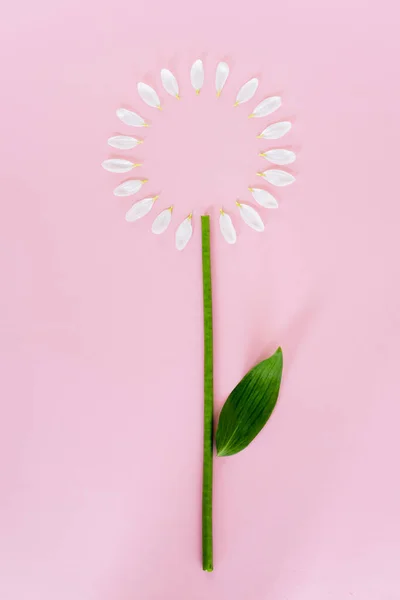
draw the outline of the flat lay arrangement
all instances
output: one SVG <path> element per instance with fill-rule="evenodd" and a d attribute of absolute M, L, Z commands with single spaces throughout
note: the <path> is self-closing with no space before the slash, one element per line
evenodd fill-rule
<path fill-rule="evenodd" d="M 283 361 L 282 351 L 279 347 L 274 354 L 251 369 L 230 394 L 220 414 L 215 439 L 218 457 L 232 455 L 244 449 L 257 435 L 270 417 L 278 397 L 282 373 Z M 202 244 L 204 337 L 204 437 L 203 460 L 202 523 L 203 568 L 206 572 L 213 570 L 212 509 L 214 428 L 213 393 L 213 332 L 210 215 L 201 215 Z M 292 164 L 297 157 L 292 150 L 280 147 L 268 149 L 259 154 L 274 166 L 256 174 L 272 186 L 287 186 L 296 180 L 288 171 L 274 167 Z M 243 221 L 256 232 L 264 232 L 264 223 L 259 211 L 247 202 L 236 199 L 232 204 L 236 207 Z M 130 223 L 146 217 L 157 203 L 159 195 L 148 195 L 134 203 L 124 217 Z M 252 119 L 261 119 L 275 113 L 283 104 L 280 96 L 273 96 L 262 99 L 247 116 Z M 194 216 L 192 211 L 175 229 L 175 245 L 177 250 L 183 251 L 192 237 Z M 119 174 L 124 174 L 145 165 L 126 158 L 110 158 L 101 163 L 105 170 Z M 291 128 L 291 121 L 277 121 L 268 124 L 257 137 L 271 142 L 282 138 Z M 221 233 L 228 244 L 236 244 L 237 233 L 229 210 L 220 206 L 219 224 Z M 137 89 L 139 96 L 147 106 L 160 111 L 164 109 L 156 90 L 146 83 L 138 82 Z M 136 128 L 147 128 L 151 126 L 143 116 L 124 108 L 117 108 L 116 115 L 125 126 Z M 278 204 L 272 193 L 266 188 L 249 186 L 249 192 L 260 207 L 268 209 L 276 209 Z M 121 197 L 136 195 L 148 181 L 146 178 L 133 178 L 120 183 L 114 190 L 114 195 Z M 164 234 L 172 223 L 173 205 L 162 209 L 153 220 L 150 230 L 157 235 Z M 178 80 L 170 70 L 162 69 L 160 75 L 163 88 L 176 101 L 185 101 L 181 98 Z M 251 101 L 257 92 L 259 81 L 253 77 L 238 90 L 234 103 L 235 107 Z M 190 68 L 190 80 L 196 96 L 200 96 L 205 76 L 203 61 L 198 58 Z M 123 151 L 133 149 L 144 141 L 126 134 L 109 137 L 108 144 L 113 148 Z M 216 102 L 222 93 L 230 71 L 227 62 L 219 62 L 216 68 L 215 77 Z"/>

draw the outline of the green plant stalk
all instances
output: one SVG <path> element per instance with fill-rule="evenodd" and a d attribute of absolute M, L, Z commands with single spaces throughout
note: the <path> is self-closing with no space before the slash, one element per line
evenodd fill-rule
<path fill-rule="evenodd" d="M 210 216 L 201 216 L 202 244 L 203 299 L 204 315 L 204 432 L 203 465 L 202 510 L 202 542 L 203 570 L 211 572 L 213 568 L 212 512 L 213 454 L 213 338 L 212 305 L 211 265 L 210 246 Z"/>

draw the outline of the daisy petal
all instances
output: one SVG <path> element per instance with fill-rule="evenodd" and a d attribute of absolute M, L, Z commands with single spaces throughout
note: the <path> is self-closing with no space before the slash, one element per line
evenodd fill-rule
<path fill-rule="evenodd" d="M 256 107 L 253 111 L 248 117 L 256 117 L 258 118 L 266 116 L 277 110 L 282 104 L 281 97 L 277 96 L 273 96 L 265 99 L 260 103 Z"/>
<path fill-rule="evenodd" d="M 133 222 L 138 220 L 148 214 L 152 208 L 157 197 L 148 197 L 133 204 L 131 208 L 127 212 L 125 217 L 127 222 Z"/>
<path fill-rule="evenodd" d="M 273 185 L 281 187 L 291 184 L 295 181 L 295 177 L 286 171 L 274 169 L 270 169 L 258 174 L 262 177 L 267 181 Z"/>
<path fill-rule="evenodd" d="M 236 98 L 235 106 L 246 102 L 250 100 L 254 95 L 258 87 L 259 82 L 257 78 L 253 78 L 243 85 L 239 91 Z"/>
<path fill-rule="evenodd" d="M 153 222 L 151 230 L 155 234 L 160 234 L 165 232 L 171 222 L 172 216 L 172 206 L 160 212 L 157 216 Z"/>
<path fill-rule="evenodd" d="M 278 203 L 274 196 L 266 190 L 258 188 L 249 188 L 250 192 L 251 192 L 254 199 L 258 204 L 266 208 L 278 208 Z"/>
<path fill-rule="evenodd" d="M 192 235 L 193 230 L 192 227 L 192 215 L 190 214 L 178 227 L 176 231 L 175 239 L 176 243 L 176 247 L 179 251 L 183 250 L 189 241 Z"/>
<path fill-rule="evenodd" d="M 292 151 L 284 149 L 272 149 L 260 154 L 265 158 L 265 159 L 274 164 L 279 165 L 284 165 L 293 163 L 296 159 L 296 154 Z"/>
<path fill-rule="evenodd" d="M 116 112 L 117 117 L 125 124 L 130 126 L 137 127 L 144 127 L 148 126 L 143 118 L 137 114 L 129 110 L 123 108 L 119 108 Z"/>
<path fill-rule="evenodd" d="M 178 83 L 175 77 L 171 71 L 167 69 L 163 68 L 161 71 L 161 78 L 163 86 L 167 93 L 179 99 L 179 88 Z"/>
<path fill-rule="evenodd" d="M 118 173 L 123 173 L 127 172 L 136 167 L 140 165 L 124 159 L 109 159 L 102 162 L 103 168 L 108 171 Z"/>
<path fill-rule="evenodd" d="M 108 139 L 108 143 L 111 147 L 119 149 L 131 149 L 142 143 L 142 141 L 132 137 L 123 135 L 113 136 Z"/>
<path fill-rule="evenodd" d="M 228 64 L 224 62 L 220 62 L 217 66 L 216 75 L 216 87 L 217 97 L 219 97 L 226 82 L 229 75 L 229 68 Z"/>
<path fill-rule="evenodd" d="M 283 122 L 278 122 L 271 125 L 264 129 L 262 133 L 256 137 L 266 139 L 278 139 L 284 136 L 291 128 L 291 122 L 287 121 L 281 121 Z"/>
<path fill-rule="evenodd" d="M 230 244 L 234 244 L 237 238 L 235 229 L 230 216 L 221 209 L 219 220 L 220 229 L 223 236 L 226 241 Z"/>
<path fill-rule="evenodd" d="M 201 59 L 197 59 L 194 63 L 191 68 L 190 76 L 191 80 L 191 83 L 197 94 L 199 94 L 204 82 L 204 72 L 203 63 Z"/>
<path fill-rule="evenodd" d="M 261 232 L 264 230 L 264 224 L 260 216 L 255 209 L 251 206 L 240 202 L 236 202 L 240 212 L 240 214 L 244 222 L 250 227 L 256 231 Z"/>
<path fill-rule="evenodd" d="M 160 100 L 155 90 L 150 86 L 140 81 L 137 85 L 138 92 L 142 100 L 148 105 L 152 107 L 160 109 L 161 107 Z"/>
<path fill-rule="evenodd" d="M 147 182 L 147 179 L 141 180 L 136 180 L 132 179 L 124 182 L 114 189 L 114 195 L 122 197 L 136 194 L 141 188 L 143 184 Z"/>

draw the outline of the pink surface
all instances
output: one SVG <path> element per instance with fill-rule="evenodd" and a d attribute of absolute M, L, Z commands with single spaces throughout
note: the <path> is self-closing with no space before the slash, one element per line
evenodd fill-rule
<path fill-rule="evenodd" d="M 202 2 L 198 17 L 187 2 L 24 1 L 8 5 L 0 23 L 2 68 L 1 117 L 1 280 L 0 587 L 1 600 L 347 600 L 396 600 L 400 597 L 399 352 L 400 323 L 398 151 L 400 134 L 399 13 L 393 1 L 369 3 L 353 0 L 256 2 L 236 7 L 230 2 Z M 278 407 L 262 435 L 242 454 L 215 461 L 215 573 L 200 571 L 200 509 L 202 429 L 202 312 L 199 215 L 206 209 L 212 215 L 215 322 L 216 414 L 230 390 L 250 366 L 282 344 L 285 357 L 284 383 Z M 284 104 L 277 118 L 294 118 L 294 129 L 282 142 L 298 151 L 296 185 L 278 191 L 279 211 L 262 211 L 268 227 L 262 236 L 240 223 L 234 199 L 252 200 L 246 186 L 257 183 L 256 171 L 268 164 L 256 153 L 270 146 L 254 137 L 271 120 L 246 120 L 249 109 L 270 93 L 282 93 Z M 152 218 L 128 225 L 123 218 L 132 201 L 114 197 L 111 190 L 126 177 L 103 172 L 99 164 L 114 153 L 105 143 L 110 134 L 129 132 L 114 116 L 120 104 L 138 111 L 153 122 L 143 146 L 127 155 L 144 160 L 140 175 L 150 178 L 144 193 L 161 193 L 157 209 L 175 204 L 173 227 L 160 238 L 148 233 Z M 173 248 L 174 228 L 192 208 L 195 212 L 193 240 L 182 254 Z M 233 213 L 239 236 L 237 246 L 227 246 L 216 227 L 219 206 Z M 138 79 L 155 84 L 166 107 L 162 114 L 142 104 L 135 90 Z M 250 77 L 259 75 L 262 83 L 253 103 L 232 109 L 237 89 Z M 182 102 L 166 96 L 160 85 L 159 68 L 173 68 L 182 88 Z M 198 56 L 204 59 L 207 82 L 197 98 L 189 84 L 189 67 Z M 216 62 L 226 58 L 232 74 L 218 102 L 213 91 Z"/>

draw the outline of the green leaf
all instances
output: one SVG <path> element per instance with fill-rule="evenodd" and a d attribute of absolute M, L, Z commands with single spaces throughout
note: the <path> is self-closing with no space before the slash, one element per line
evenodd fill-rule
<path fill-rule="evenodd" d="M 268 420 L 276 404 L 280 387 L 283 364 L 283 357 L 281 347 L 272 356 L 258 364 L 248 372 L 230 394 L 224 405 L 220 414 L 216 436 L 217 456 L 227 456 L 235 454 L 246 448 L 262 429 Z"/>

